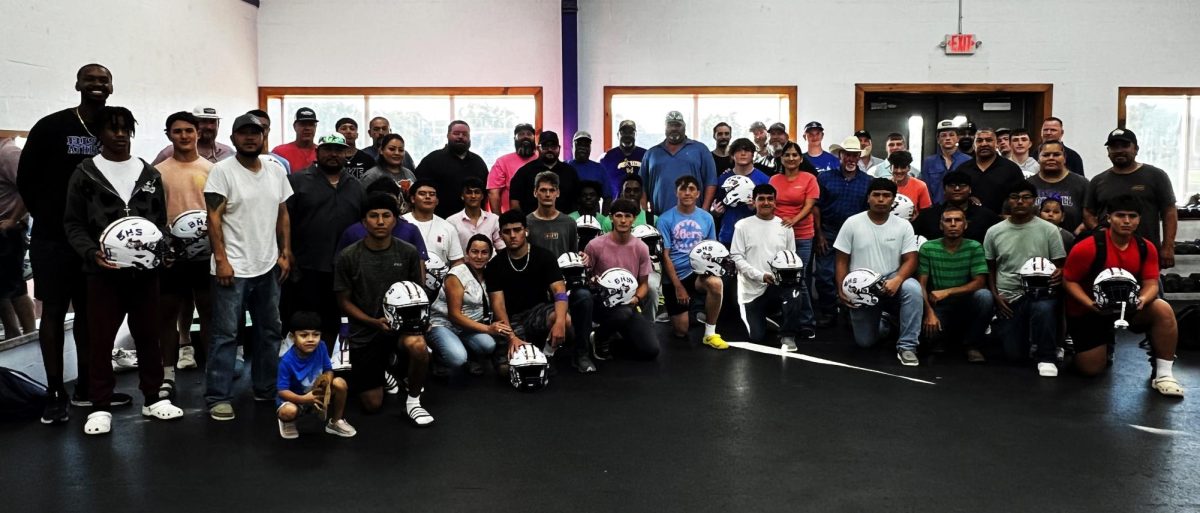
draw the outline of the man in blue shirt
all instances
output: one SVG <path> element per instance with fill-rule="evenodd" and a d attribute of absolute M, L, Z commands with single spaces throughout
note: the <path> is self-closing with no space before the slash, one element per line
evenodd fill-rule
<path fill-rule="evenodd" d="M 726 180 L 735 175 L 744 176 L 750 179 L 755 186 L 768 183 L 770 176 L 754 166 L 756 148 L 753 142 L 747 138 L 739 138 L 729 146 L 733 167 L 721 174 L 717 181 L 720 187 L 711 210 L 714 215 L 720 216 L 720 228 L 717 240 L 728 247 L 732 242 L 735 224 L 742 219 L 755 214 L 752 195 L 748 197 L 748 201 L 730 206 L 723 201 L 729 193 L 725 188 Z"/>
<path fill-rule="evenodd" d="M 805 125 L 804 136 L 808 146 L 808 150 L 806 156 L 819 173 L 830 170 L 837 170 L 841 165 L 839 158 L 824 150 L 822 146 L 824 133 L 822 123 L 815 121 L 811 121 Z"/>
<path fill-rule="evenodd" d="M 602 185 L 600 192 L 604 200 L 605 205 L 609 204 L 615 196 L 615 188 L 609 185 L 609 175 L 604 166 L 599 163 L 590 160 L 592 137 L 588 131 L 577 131 L 573 137 L 573 143 L 574 159 L 568 162 L 576 171 L 580 181 L 595 181 Z"/>
<path fill-rule="evenodd" d="M 716 166 L 711 153 L 704 144 L 687 138 L 685 125 L 682 114 L 677 111 L 670 111 L 666 118 L 665 141 L 647 150 L 640 171 L 645 190 L 641 207 L 645 210 L 648 200 L 654 212 L 665 212 L 677 204 L 674 185 L 676 180 L 683 176 L 693 176 L 699 183 L 703 195 L 702 210 L 708 210 L 714 198 L 717 186 Z"/>
<path fill-rule="evenodd" d="M 862 151 L 861 144 L 857 137 L 852 136 L 845 139 L 841 145 L 839 169 L 821 172 L 817 178 L 820 189 L 820 198 L 818 202 L 819 213 L 814 243 L 815 259 L 815 288 L 819 298 L 813 308 L 821 315 L 816 326 L 824 328 L 831 327 L 835 319 L 839 284 L 835 283 L 836 254 L 832 246 L 843 223 L 850 217 L 866 210 L 866 195 L 872 177 L 859 169 L 859 161 Z"/>
<path fill-rule="evenodd" d="M 930 193 L 931 201 L 935 204 L 944 202 L 943 179 L 947 172 L 956 170 L 959 166 L 972 159 L 969 155 L 960 152 L 958 144 L 959 136 L 958 131 L 951 120 L 943 120 L 938 123 L 936 130 L 936 136 L 939 147 L 938 152 L 925 158 L 921 166 L 922 172 L 921 178 L 926 184 Z"/>
<path fill-rule="evenodd" d="M 620 123 L 618 132 L 619 138 L 618 146 L 608 150 L 600 162 L 608 174 L 608 182 L 610 189 L 607 193 L 610 197 L 616 198 L 620 193 L 619 188 L 627 174 L 640 175 L 641 162 L 646 153 L 646 149 L 636 146 L 635 142 L 636 134 L 636 123 L 631 120 L 625 120 Z"/>

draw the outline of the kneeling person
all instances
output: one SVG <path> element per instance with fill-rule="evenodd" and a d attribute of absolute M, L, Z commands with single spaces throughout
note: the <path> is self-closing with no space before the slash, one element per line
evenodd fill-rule
<path fill-rule="evenodd" d="M 435 354 L 449 370 L 452 381 L 456 381 L 462 374 L 463 367 L 469 365 L 470 374 L 479 375 L 484 373 L 479 361 L 493 354 L 497 343 L 493 337 L 504 337 L 508 331 L 507 325 L 492 321 L 493 316 L 486 296 L 484 270 L 492 254 L 492 241 L 488 235 L 479 233 L 471 236 L 466 245 L 466 257 L 464 262 L 450 269 L 431 311 L 431 327 L 427 339 Z"/>
<path fill-rule="evenodd" d="M 324 431 L 342 437 L 353 437 L 358 433 L 343 417 L 348 389 L 346 382 L 342 378 L 333 376 L 332 364 L 324 343 L 321 339 L 321 318 L 313 312 L 299 311 L 292 315 L 289 324 L 294 345 L 280 358 L 277 388 L 277 415 L 281 437 L 292 440 L 300 435 L 294 423 L 301 414 L 316 413 L 329 419 Z"/>
<path fill-rule="evenodd" d="M 599 353 L 606 344 L 601 343 L 615 332 L 620 334 L 622 344 L 616 348 L 617 354 L 637 359 L 651 360 L 657 357 L 660 348 L 651 321 L 638 312 L 649 293 L 648 278 L 652 270 L 648 247 L 639 239 L 632 236 L 632 226 L 640 210 L 634 201 L 622 198 L 613 202 L 610 212 L 612 231 L 591 241 L 584 250 L 593 275 L 598 279 L 601 292 L 595 303 L 596 319 L 599 325 L 595 333 Z M 606 291 L 605 273 L 612 269 L 622 269 L 628 272 L 637 280 L 629 304 L 606 304 L 606 295 L 615 291 Z"/>
<path fill-rule="evenodd" d="M 663 238 L 664 249 L 668 257 L 663 259 L 663 281 L 662 286 L 665 306 L 670 317 L 674 336 L 678 338 L 686 338 L 689 321 L 688 317 L 692 295 L 705 295 L 705 328 L 703 343 L 715 349 L 728 349 L 728 345 L 716 331 L 722 301 L 723 285 L 721 277 L 693 272 L 690 255 L 693 248 L 705 241 L 715 241 L 717 237 L 714 220 L 707 211 L 697 208 L 700 191 L 699 180 L 686 174 L 675 181 L 677 205 L 663 213 L 657 220 L 657 228 Z"/>
<path fill-rule="evenodd" d="M 799 296 L 801 284 L 797 283 L 789 287 L 781 285 L 779 276 L 772 272 L 772 262 L 780 252 L 795 252 L 795 241 L 793 229 L 784 226 L 782 220 L 775 216 L 776 188 L 768 183 L 755 186 L 752 195 L 755 215 L 741 219 L 735 225 L 732 236 L 731 257 L 738 269 L 738 297 L 742 307 L 742 317 L 747 326 L 750 340 L 754 342 L 762 342 L 766 335 L 767 314 L 772 303 L 780 303 L 783 315 L 780 336 L 784 349 L 790 352 L 797 350 L 796 339 L 798 335 L 806 339 L 816 337 L 812 326 L 800 326 L 802 301 Z M 795 263 L 800 264 L 800 257 L 796 254 Z"/>
<path fill-rule="evenodd" d="M 963 339 L 968 361 L 974 363 L 981 363 L 985 360 L 980 348 L 984 340 L 986 329 L 992 317 L 993 299 L 985 284 L 988 271 L 982 243 L 963 237 L 968 224 L 965 212 L 957 206 L 948 205 L 941 213 L 940 223 L 943 237 L 926 242 L 919 249 L 918 278 L 924 292 L 924 314 L 923 331 L 929 342 L 939 346 L 949 340 Z"/>

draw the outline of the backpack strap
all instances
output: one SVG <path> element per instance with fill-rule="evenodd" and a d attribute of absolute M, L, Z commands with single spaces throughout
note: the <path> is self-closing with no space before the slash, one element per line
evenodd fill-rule
<path fill-rule="evenodd" d="M 1107 239 L 1105 230 L 1096 229 L 1091 236 L 1094 243 L 1095 250 L 1094 258 L 1091 265 L 1088 276 L 1093 278 L 1103 271 L 1106 266 L 1107 258 Z"/>

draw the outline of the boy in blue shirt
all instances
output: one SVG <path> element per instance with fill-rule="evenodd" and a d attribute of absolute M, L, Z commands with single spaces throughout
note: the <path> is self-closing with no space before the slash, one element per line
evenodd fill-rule
<path fill-rule="evenodd" d="M 705 299 L 705 331 L 703 343 L 715 349 L 728 349 L 728 345 L 716 331 L 723 294 L 723 284 L 720 277 L 695 273 L 691 267 L 690 252 L 694 247 L 704 241 L 717 239 L 713 217 L 697 205 L 701 192 L 699 180 L 690 175 L 682 175 L 675 180 L 677 204 L 662 214 L 657 221 L 657 229 L 661 233 L 666 254 L 663 259 L 662 288 L 666 310 L 671 319 L 673 335 L 677 338 L 687 338 L 690 304 L 691 299 L 702 295 Z"/>
<path fill-rule="evenodd" d="M 291 336 L 295 344 L 280 358 L 277 385 L 277 413 L 280 435 L 286 439 L 294 439 L 300 436 L 294 421 L 301 415 L 314 412 L 328 417 L 325 432 L 346 438 L 356 436 L 356 430 L 343 417 L 348 388 L 345 380 L 339 377 L 333 377 L 332 364 L 321 337 L 319 316 L 312 312 L 299 311 L 290 318 Z M 327 401 L 325 395 L 333 394 Z M 325 411 L 326 403 L 331 411 Z"/>

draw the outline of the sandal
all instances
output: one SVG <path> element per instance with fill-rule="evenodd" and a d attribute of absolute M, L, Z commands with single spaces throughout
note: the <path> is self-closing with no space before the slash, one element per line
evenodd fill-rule
<path fill-rule="evenodd" d="M 90 435 L 97 435 L 110 433 L 112 417 L 111 412 L 103 411 L 97 411 L 87 415 L 87 420 L 84 426 L 84 433 Z"/>
<path fill-rule="evenodd" d="M 297 427 L 294 421 L 285 421 L 277 419 L 281 438 L 286 439 L 297 439 L 300 435 Z"/>
<path fill-rule="evenodd" d="M 418 405 L 408 408 L 408 414 L 411 420 L 418 426 L 427 426 L 434 422 L 434 418 L 422 407 Z"/>
<path fill-rule="evenodd" d="M 142 408 L 142 415 L 154 418 L 160 420 L 170 420 L 179 418 L 183 416 L 183 410 L 172 404 L 169 399 L 163 399 Z"/>
<path fill-rule="evenodd" d="M 174 380 L 164 379 L 158 391 L 158 398 L 161 400 L 173 400 L 175 397 L 175 384 Z"/>
<path fill-rule="evenodd" d="M 1152 388 L 1162 395 L 1170 397 L 1183 397 L 1184 393 L 1184 389 L 1173 376 L 1165 376 L 1153 379 L 1150 384 Z"/>

